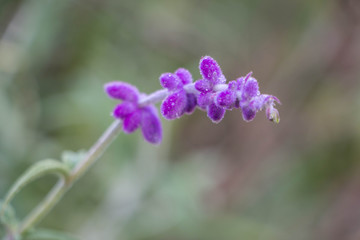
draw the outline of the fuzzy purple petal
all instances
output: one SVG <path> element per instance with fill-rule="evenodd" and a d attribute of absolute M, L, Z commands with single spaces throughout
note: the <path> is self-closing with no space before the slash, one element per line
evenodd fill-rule
<path fill-rule="evenodd" d="M 231 80 L 228 84 L 228 89 L 233 91 L 237 90 L 238 84 L 238 82 L 234 80 L 232 82 Z"/>
<path fill-rule="evenodd" d="M 174 90 L 183 85 L 179 77 L 176 75 L 172 73 L 163 73 L 160 77 L 159 79 L 161 84 L 164 88 L 166 88 L 170 90 Z"/>
<path fill-rule="evenodd" d="M 256 114 L 256 110 L 248 106 L 245 106 L 241 108 L 242 110 L 243 119 L 246 121 L 250 121 L 254 119 Z"/>
<path fill-rule="evenodd" d="M 200 61 L 199 68 L 202 75 L 204 79 L 211 81 L 214 84 L 218 84 L 225 83 L 226 80 L 222 72 L 220 67 L 214 59 L 209 56 L 204 56 Z"/>
<path fill-rule="evenodd" d="M 199 91 L 203 93 L 209 92 L 212 91 L 213 86 L 210 81 L 203 79 L 196 81 L 195 84 L 195 88 Z"/>
<path fill-rule="evenodd" d="M 135 131 L 140 125 L 141 124 L 142 114 L 141 110 L 136 110 L 136 111 L 126 117 L 123 122 L 123 129 L 125 133 L 131 133 Z"/>
<path fill-rule="evenodd" d="M 247 97 L 254 97 L 260 94 L 259 89 L 259 88 L 257 80 L 254 78 L 250 77 L 246 82 L 244 87 L 243 90 L 243 94 Z"/>
<path fill-rule="evenodd" d="M 218 106 L 223 107 L 230 108 L 234 105 L 236 98 L 235 92 L 231 90 L 228 89 L 224 91 L 218 93 L 216 97 L 215 102 Z"/>
<path fill-rule="evenodd" d="M 247 104 L 243 104 L 246 106 L 249 106 L 256 111 L 262 110 L 265 105 L 265 103 L 263 95 L 258 95 L 260 96 L 253 97 L 251 101 L 246 103 Z"/>
<path fill-rule="evenodd" d="M 135 104 L 131 102 L 125 101 L 122 103 L 117 105 L 113 111 L 113 116 L 116 118 L 123 119 L 132 113 L 136 110 L 136 104 Z"/>
<path fill-rule="evenodd" d="M 272 105 L 273 106 L 277 103 L 281 104 L 278 98 L 274 96 L 265 94 L 262 94 L 257 96 L 253 98 L 252 97 L 251 106 L 253 106 L 257 110 L 261 110 L 265 107 Z"/>
<path fill-rule="evenodd" d="M 207 114 L 210 119 L 215 123 L 219 123 L 223 118 L 225 114 L 225 110 L 221 107 L 216 106 L 216 104 L 212 103 L 214 104 L 212 104 L 208 106 L 208 110 Z"/>
<path fill-rule="evenodd" d="M 142 109 L 142 113 L 141 128 L 144 139 L 149 142 L 154 144 L 158 144 L 161 142 L 162 138 L 162 129 L 161 122 L 158 116 L 156 108 L 153 106 L 147 106 Z"/>
<path fill-rule="evenodd" d="M 253 72 L 251 70 L 244 78 L 244 80 L 246 83 L 248 79 L 252 76 Z"/>
<path fill-rule="evenodd" d="M 186 94 L 187 102 L 185 109 L 185 111 L 188 115 L 189 114 L 193 113 L 197 105 L 197 98 L 195 94 L 186 93 L 188 94 Z"/>
<path fill-rule="evenodd" d="M 281 104 L 281 102 L 276 96 L 272 96 L 272 97 L 274 100 L 275 101 L 279 104 Z"/>
<path fill-rule="evenodd" d="M 175 73 L 180 79 L 184 85 L 191 83 L 192 83 L 193 80 L 192 77 L 191 73 L 186 69 L 182 68 L 180 68 L 176 70 Z"/>
<path fill-rule="evenodd" d="M 187 102 L 186 93 L 184 90 L 180 90 L 173 93 L 166 98 L 161 105 L 161 112 L 162 114 L 165 118 L 170 120 L 175 119 L 181 117 L 184 113 Z"/>
<path fill-rule="evenodd" d="M 237 90 L 241 90 L 240 91 L 243 89 L 245 81 L 244 82 L 244 77 L 241 77 L 236 80 L 237 84 Z"/>
<path fill-rule="evenodd" d="M 118 99 L 126 101 L 137 102 L 139 97 L 139 93 L 138 89 L 134 86 L 130 84 L 122 82 L 110 82 L 106 84 L 105 83 L 104 89 L 107 94 L 112 98 Z"/>
<path fill-rule="evenodd" d="M 212 94 L 210 93 L 200 93 L 197 99 L 197 104 L 198 102 L 199 107 L 204 108 L 211 104 L 212 102 Z"/>
<path fill-rule="evenodd" d="M 273 104 L 274 102 L 278 102 L 276 103 L 281 104 L 280 100 L 276 97 L 271 95 L 264 94 L 261 96 L 264 96 L 264 103 L 271 104 Z"/>
<path fill-rule="evenodd" d="M 264 94 L 262 94 L 252 98 L 250 102 L 246 101 L 246 100 L 242 102 L 242 105 L 246 106 L 246 105 L 250 106 L 257 111 L 262 110 L 263 108 L 271 105 L 272 106 L 276 103 L 274 102 L 280 103 L 279 99 L 277 97 L 270 95 Z"/>

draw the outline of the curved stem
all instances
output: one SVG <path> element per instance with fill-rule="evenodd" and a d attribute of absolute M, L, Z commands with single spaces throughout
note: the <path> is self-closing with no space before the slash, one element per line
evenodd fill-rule
<path fill-rule="evenodd" d="M 56 174 L 59 178 L 63 179 L 67 179 L 70 174 L 68 167 L 64 163 L 54 160 L 50 159 L 46 159 L 38 162 L 31 166 L 25 173 L 20 176 L 12 186 L 6 195 L 3 202 L 0 212 L 0 217 L 2 217 L 7 209 L 9 204 L 17 194 L 20 190 L 30 183 L 38 178 L 48 174 Z"/>
<path fill-rule="evenodd" d="M 21 226 L 20 225 L 19 233 L 21 234 L 23 233 L 41 220 L 56 204 L 61 198 L 67 190 L 68 189 L 66 183 L 64 179 L 60 179 L 48 194 L 45 198 L 29 215 L 23 222 Z"/>
<path fill-rule="evenodd" d="M 79 179 L 92 165 L 92 164 L 98 160 L 107 148 L 114 140 L 121 130 L 122 126 L 122 122 L 119 120 L 115 120 L 103 134 L 98 140 L 90 149 L 87 155 L 83 160 L 79 162 L 69 176 L 66 181 L 64 179 L 60 179 L 57 183 L 45 198 L 28 216 L 23 222 L 19 230 L 20 235 L 25 232 L 42 220 L 46 215 L 56 204 L 62 197 L 71 187 L 75 181 Z"/>

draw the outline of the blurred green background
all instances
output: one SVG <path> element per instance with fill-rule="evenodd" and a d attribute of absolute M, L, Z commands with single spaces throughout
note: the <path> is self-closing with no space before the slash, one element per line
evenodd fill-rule
<path fill-rule="evenodd" d="M 353 240 L 360 238 L 360 0 L 223 0 L 143 1 L 91 0 L 1 0 L 0 8 L 0 197 L 4 195 L 16 178 L 29 166 L 38 160 L 50 157 L 59 159 L 63 150 L 88 149 L 113 120 L 110 113 L 116 102 L 107 98 L 103 91 L 103 83 L 114 80 L 125 81 L 135 85 L 142 91 L 148 93 L 160 88 L 158 77 L 162 72 L 172 72 L 179 67 L 189 68 L 196 80 L 200 78 L 198 63 L 201 56 L 210 55 L 219 62 L 227 79 L 231 80 L 252 71 L 259 82 L 261 92 L 278 96 L 283 104 L 279 108 L 281 122 L 277 126 L 267 120 L 263 111 L 250 123 L 243 122 L 240 111 L 228 112 L 221 124 L 215 125 L 200 111 L 172 122 L 162 119 L 165 135 L 161 146 L 153 146 L 143 141 L 140 133 L 129 135 L 121 134 L 102 158 L 73 188 L 39 226 L 70 232 L 79 239 L 178 240 L 244 239 L 269 240 L 302 239 Z M 20 218 L 36 205 L 56 181 L 55 177 L 46 177 L 35 182 L 19 194 L 13 204 Z"/>

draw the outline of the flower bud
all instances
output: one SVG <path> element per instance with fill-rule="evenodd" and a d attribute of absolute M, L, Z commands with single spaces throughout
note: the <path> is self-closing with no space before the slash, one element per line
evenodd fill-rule
<path fill-rule="evenodd" d="M 266 117 L 271 121 L 275 123 L 279 123 L 280 122 L 280 118 L 278 110 L 276 109 L 271 105 L 269 105 L 266 109 Z"/>

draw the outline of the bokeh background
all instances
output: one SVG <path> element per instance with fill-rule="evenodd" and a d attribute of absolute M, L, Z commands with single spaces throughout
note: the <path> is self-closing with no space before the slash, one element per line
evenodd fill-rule
<path fill-rule="evenodd" d="M 161 73 L 174 71 L 179 67 L 189 68 L 195 79 L 200 78 L 198 63 L 201 56 L 210 55 L 219 62 L 228 81 L 252 71 L 259 82 L 261 92 L 278 96 L 282 102 L 280 108 L 281 122 L 277 126 L 266 120 L 264 112 L 259 113 L 253 122 L 245 123 L 239 111 L 228 112 L 221 124 L 215 125 L 200 111 L 172 122 L 162 119 L 165 135 L 161 146 L 153 146 L 143 141 L 141 134 L 120 135 L 101 159 L 69 192 L 39 226 L 69 232 L 79 239 L 111 239 L 146 240 L 159 239 L 190 240 L 215 239 L 298 240 L 303 239 L 354 240 L 360 237 L 360 1 L 356 0 L 193 0 L 174 1 L 60 0 L 1 0 L 0 5 L 0 197 L 4 195 L 16 178 L 29 166 L 39 160 L 50 157 L 59 159 L 64 149 L 75 151 L 89 148 L 113 120 L 110 113 L 116 102 L 107 98 L 103 92 L 103 84 L 114 79 L 135 84 L 141 91 L 149 93 L 160 88 L 158 78 Z M 38 180 L 21 192 L 13 203 L 19 218 L 23 217 L 49 190 L 57 179 L 50 176 Z"/>

